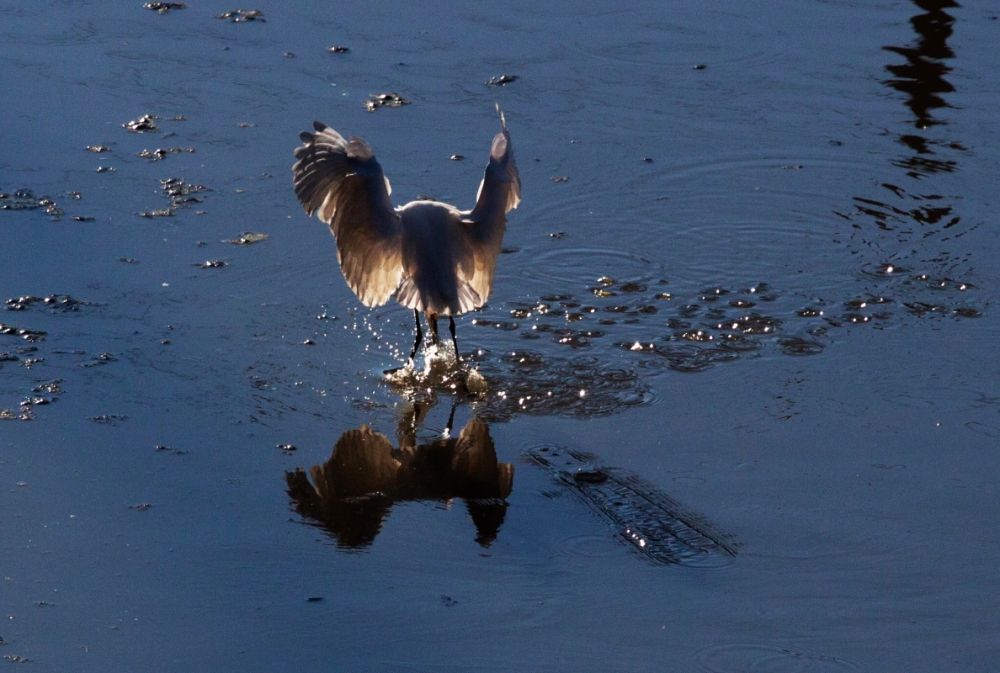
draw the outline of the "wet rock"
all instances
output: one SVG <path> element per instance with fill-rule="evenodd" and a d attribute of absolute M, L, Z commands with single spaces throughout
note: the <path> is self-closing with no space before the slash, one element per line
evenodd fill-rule
<path fill-rule="evenodd" d="M 169 13 L 171 10 L 187 8 L 184 3 L 176 2 L 161 2 L 157 1 L 155 2 L 148 2 L 143 5 L 144 8 L 155 11 L 160 14 L 164 14 Z"/>
<path fill-rule="evenodd" d="M 227 266 L 228 262 L 221 260 L 208 260 L 196 265 L 203 269 L 214 268 L 221 268 Z"/>
<path fill-rule="evenodd" d="M 552 181 L 558 183 L 564 183 L 569 181 L 569 177 L 563 176 L 557 176 L 551 178 Z"/>
<path fill-rule="evenodd" d="M 519 80 L 519 76 L 515 75 L 509 75 L 506 74 L 502 75 L 494 76 L 484 83 L 489 86 L 504 86 Z"/>
<path fill-rule="evenodd" d="M 383 107 L 399 107 L 409 105 L 410 101 L 403 98 L 395 93 L 388 93 L 384 94 L 372 94 L 364 103 L 365 108 L 370 112 L 374 112 Z"/>
<path fill-rule="evenodd" d="M 139 215 L 146 218 L 165 217 L 172 216 L 175 211 L 193 204 L 202 202 L 202 197 L 193 195 L 211 191 L 207 187 L 197 184 L 189 183 L 179 178 L 160 179 L 161 187 L 161 195 L 170 200 L 170 206 L 166 208 L 140 212 Z"/>
<path fill-rule="evenodd" d="M 822 343 L 794 337 L 778 340 L 784 354 L 795 356 L 806 356 L 819 354 L 825 349 Z"/>
<path fill-rule="evenodd" d="M 286 52 L 282 55 L 286 58 L 295 58 L 295 54 L 291 52 Z"/>
<path fill-rule="evenodd" d="M 101 166 L 96 169 L 97 174 L 98 173 L 105 173 L 114 172 L 115 168 L 114 167 L 106 166 Z"/>
<path fill-rule="evenodd" d="M 5 310 L 23 310 L 36 304 L 41 304 L 55 312 L 79 311 L 81 306 L 91 306 L 90 302 L 78 300 L 69 295 L 63 295 L 56 294 L 43 297 L 29 296 L 23 296 L 18 298 L 6 299 L 5 306 Z M 21 330 L 20 333 L 29 333 L 29 330 Z M 45 334 L 43 331 L 37 334 Z"/>
<path fill-rule="evenodd" d="M 164 148 L 152 150 L 145 149 L 136 154 L 137 156 L 148 159 L 151 161 L 159 161 L 164 159 L 171 154 L 176 154 L 184 152 L 190 153 L 194 153 L 197 151 L 193 148 Z"/>
<path fill-rule="evenodd" d="M 91 222 L 95 221 L 95 217 L 85 216 L 73 216 L 71 219 L 75 221 L 82 222 Z"/>
<path fill-rule="evenodd" d="M 139 216 L 146 218 L 169 217 L 173 217 L 173 211 L 170 209 L 157 209 L 150 211 L 143 211 L 139 213 Z"/>
<path fill-rule="evenodd" d="M 115 414 L 103 414 L 103 415 L 88 417 L 88 420 L 99 424 L 112 425 L 116 425 L 120 421 L 126 420 L 128 416 Z"/>
<path fill-rule="evenodd" d="M 156 124 L 157 116 L 149 114 L 146 114 L 139 118 L 128 122 L 122 125 L 127 130 L 134 133 L 155 133 L 159 130 Z"/>
<path fill-rule="evenodd" d="M 104 145 L 91 145 L 86 147 L 87 150 L 91 152 L 98 153 L 111 152 L 110 148 Z"/>
<path fill-rule="evenodd" d="M 289 444 L 277 444 L 277 448 L 285 452 L 293 452 L 297 450 L 296 446 Z"/>
<path fill-rule="evenodd" d="M 31 392 L 38 393 L 48 393 L 53 395 L 57 394 L 61 394 L 63 390 L 60 384 L 64 381 L 60 379 L 55 380 L 43 383 L 33 388 Z"/>
<path fill-rule="evenodd" d="M 338 54 L 342 54 L 349 53 L 350 49 L 346 47 L 342 46 L 332 46 L 327 49 L 328 52 Z"/>
<path fill-rule="evenodd" d="M 245 232 L 237 238 L 231 239 L 225 239 L 221 242 L 231 243 L 229 244 L 244 246 L 250 245 L 268 239 L 269 235 L 261 233 Z"/>
<path fill-rule="evenodd" d="M 460 161 L 464 160 L 465 156 L 456 154 L 449 156 L 450 160 L 456 161 Z"/>
<path fill-rule="evenodd" d="M 111 354 L 106 352 L 92 357 L 90 361 L 82 363 L 78 366 L 85 368 L 88 368 L 107 364 L 116 361 L 116 358 Z"/>
<path fill-rule="evenodd" d="M 127 508 L 135 510 L 144 511 L 149 509 L 153 506 L 149 503 L 140 503 L 133 505 L 131 505 Z"/>
<path fill-rule="evenodd" d="M 606 482 L 608 479 L 608 475 L 596 470 L 588 469 L 581 469 L 574 473 L 573 474 L 573 480 L 579 483 L 598 484 Z"/>
<path fill-rule="evenodd" d="M 234 23 L 242 23 L 254 21 L 265 22 L 264 16 L 262 10 L 248 10 L 238 9 L 213 16 L 214 18 L 227 20 Z"/>

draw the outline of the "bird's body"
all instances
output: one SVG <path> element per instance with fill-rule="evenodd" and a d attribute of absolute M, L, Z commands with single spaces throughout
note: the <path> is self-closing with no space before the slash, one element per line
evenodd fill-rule
<path fill-rule="evenodd" d="M 383 305 L 395 292 L 397 302 L 415 311 L 418 335 L 410 359 L 414 357 L 422 338 L 418 314 L 424 313 L 436 341 L 438 316 L 449 316 L 452 337 L 455 341 L 453 316 L 484 306 L 491 292 L 495 266 L 505 232 L 506 213 L 520 202 L 520 182 L 506 125 L 501 113 L 501 131 L 494 139 L 486 172 L 473 209 L 466 212 L 448 204 L 431 201 L 414 201 L 394 209 L 389 199 L 390 186 L 366 141 L 356 137 L 345 140 L 338 132 L 314 121 L 315 133 L 300 134 L 304 145 L 294 151 L 298 161 L 293 167 L 296 193 L 306 212 L 328 223 L 337 243 L 338 259 L 347 283 L 367 307 Z"/>

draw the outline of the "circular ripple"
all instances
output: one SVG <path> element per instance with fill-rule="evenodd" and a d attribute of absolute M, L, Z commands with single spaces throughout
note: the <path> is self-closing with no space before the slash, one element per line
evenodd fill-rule
<path fill-rule="evenodd" d="M 695 658 L 699 671 L 710 673 L 830 673 L 842 671 L 861 671 L 859 664 L 837 657 L 801 653 L 790 649 L 754 644 L 732 644 L 706 649 L 697 654 Z"/>

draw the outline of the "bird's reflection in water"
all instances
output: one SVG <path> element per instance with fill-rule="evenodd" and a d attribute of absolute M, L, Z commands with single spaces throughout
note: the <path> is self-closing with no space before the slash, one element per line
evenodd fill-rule
<path fill-rule="evenodd" d="M 495 540 L 505 519 L 508 497 L 512 490 L 514 465 L 498 462 L 488 425 L 472 418 L 456 437 L 449 437 L 455 411 L 454 407 L 445 432 L 439 440 L 418 444 L 417 430 L 427 411 L 427 405 L 416 404 L 402 417 L 397 432 L 400 447 L 394 448 L 387 437 L 365 425 L 345 432 L 337 442 L 328 461 L 310 468 L 308 477 L 302 467 L 285 474 L 289 493 L 295 508 L 302 516 L 312 520 L 335 539 L 340 549 L 356 549 L 371 546 L 394 504 L 401 501 L 463 499 L 477 531 L 476 542 L 486 548 Z"/>

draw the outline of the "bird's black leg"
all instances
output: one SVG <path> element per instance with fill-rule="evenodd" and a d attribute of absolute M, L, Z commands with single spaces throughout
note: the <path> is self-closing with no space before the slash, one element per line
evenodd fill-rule
<path fill-rule="evenodd" d="M 457 398 L 453 398 L 452 405 L 447 424 L 445 428 L 444 436 L 449 438 L 453 429 L 455 413 L 457 408 Z"/>
<path fill-rule="evenodd" d="M 421 343 L 423 335 L 419 318 L 419 313 L 415 308 L 414 310 L 416 331 L 416 336 L 414 344 L 409 357 L 410 361 L 414 361 L 417 352 Z"/>
<path fill-rule="evenodd" d="M 416 330 L 416 336 L 414 344 L 410 354 L 409 359 L 407 364 L 410 365 L 415 361 L 415 357 L 421 343 L 423 336 L 419 318 L 419 311 L 414 310 Z M 404 368 L 406 366 L 384 370 L 384 374 L 393 374 Z"/>
<path fill-rule="evenodd" d="M 456 358 L 456 363 L 460 366 L 462 363 L 462 359 L 459 350 L 456 333 L 456 326 L 454 321 L 453 316 L 449 315 L 449 327 L 454 347 L 455 354 Z"/>
<path fill-rule="evenodd" d="M 437 315 L 433 313 L 427 313 L 427 319 L 432 335 L 432 344 L 437 345 L 439 341 L 438 325 L 437 320 Z"/>

